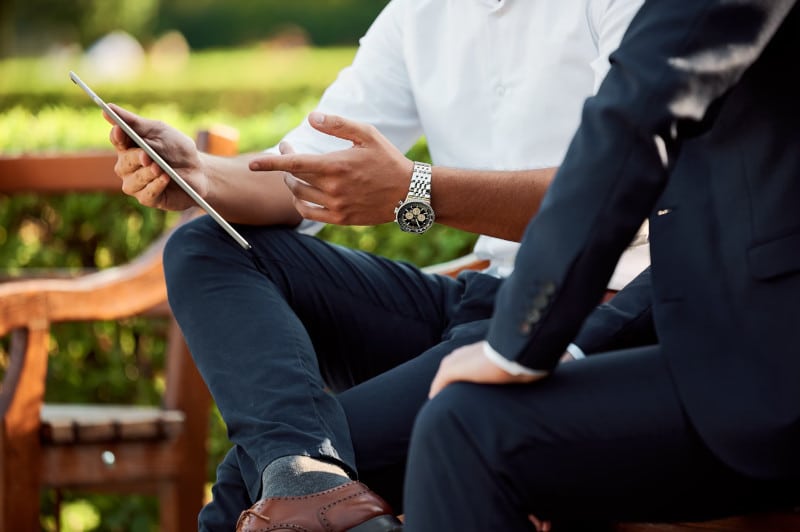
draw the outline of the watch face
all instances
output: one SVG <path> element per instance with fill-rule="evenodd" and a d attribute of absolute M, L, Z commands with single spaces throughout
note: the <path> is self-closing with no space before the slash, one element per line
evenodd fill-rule
<path fill-rule="evenodd" d="M 434 212 L 430 204 L 420 201 L 407 201 L 398 208 L 396 215 L 396 219 L 400 227 L 403 231 L 415 233 L 423 233 L 431 227 L 435 219 Z"/>

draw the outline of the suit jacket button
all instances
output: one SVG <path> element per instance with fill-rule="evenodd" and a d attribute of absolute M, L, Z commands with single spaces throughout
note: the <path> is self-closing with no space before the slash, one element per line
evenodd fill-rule
<path fill-rule="evenodd" d="M 549 302 L 549 297 L 545 294 L 541 293 L 535 297 L 533 301 L 533 308 L 539 310 L 543 309 L 547 306 Z"/>
<path fill-rule="evenodd" d="M 540 310 L 534 308 L 530 311 L 529 312 L 527 316 L 527 321 L 528 323 L 533 324 L 537 323 L 541 318 L 541 314 Z"/>
<path fill-rule="evenodd" d="M 555 283 L 551 281 L 546 281 L 542 286 L 542 291 L 544 294 L 549 296 L 554 294 L 555 292 L 556 287 Z"/>

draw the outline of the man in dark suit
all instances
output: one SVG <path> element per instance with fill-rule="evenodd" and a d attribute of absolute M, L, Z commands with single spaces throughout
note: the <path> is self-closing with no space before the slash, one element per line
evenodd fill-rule
<path fill-rule="evenodd" d="M 581 125 L 541 209 L 527 229 L 514 272 L 499 291 L 487 341 L 456 350 L 442 362 L 428 402 L 415 423 L 406 478 L 406 531 L 529 531 L 528 514 L 552 520 L 597 521 L 704 519 L 793 500 L 800 487 L 800 132 L 800 87 L 797 54 L 800 50 L 800 7 L 792 0 L 648 0 L 635 18 L 613 59 L 613 66 L 597 96 L 586 101 Z M 649 217 L 652 266 L 608 304 L 590 312 L 600 298 L 616 260 L 644 219 Z M 557 366 L 565 347 L 572 340 L 589 357 Z"/>

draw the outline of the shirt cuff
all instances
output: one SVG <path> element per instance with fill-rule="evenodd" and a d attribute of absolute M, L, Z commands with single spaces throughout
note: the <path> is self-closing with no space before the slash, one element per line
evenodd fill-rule
<path fill-rule="evenodd" d="M 497 352 L 490 346 L 488 342 L 484 341 L 482 343 L 484 353 L 488 360 L 501 369 L 512 375 L 529 375 L 533 376 L 546 375 L 548 371 L 535 370 L 524 366 L 516 362 L 509 360 Z"/>
<path fill-rule="evenodd" d="M 576 345 L 571 343 L 567 346 L 566 351 L 572 356 L 574 360 L 579 360 L 587 357 L 586 356 L 582 349 Z"/>

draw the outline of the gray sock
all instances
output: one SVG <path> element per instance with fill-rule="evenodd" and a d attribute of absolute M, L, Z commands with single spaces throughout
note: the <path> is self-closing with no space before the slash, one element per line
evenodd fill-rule
<path fill-rule="evenodd" d="M 336 464 L 305 456 L 287 456 L 275 460 L 266 467 L 262 475 L 262 498 L 306 495 L 330 489 L 344 484 L 350 481 L 345 470 Z"/>

